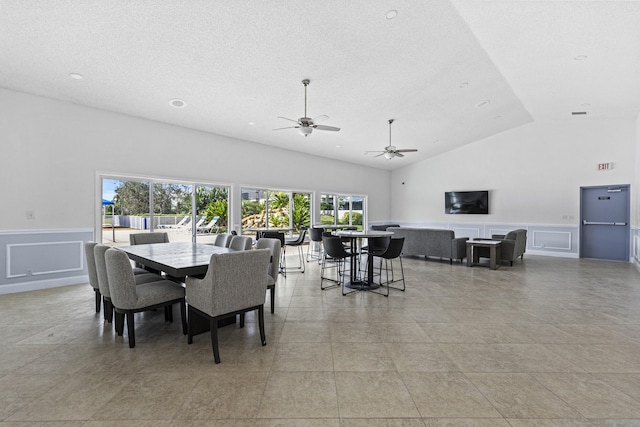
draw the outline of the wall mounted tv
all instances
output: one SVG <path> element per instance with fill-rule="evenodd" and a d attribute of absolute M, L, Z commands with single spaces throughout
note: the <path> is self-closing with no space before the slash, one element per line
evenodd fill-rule
<path fill-rule="evenodd" d="M 445 192 L 445 214 L 489 214 L 489 191 L 456 191 L 454 192 Z"/>

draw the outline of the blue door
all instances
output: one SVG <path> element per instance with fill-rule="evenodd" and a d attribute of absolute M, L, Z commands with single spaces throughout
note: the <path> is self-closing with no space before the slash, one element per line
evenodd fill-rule
<path fill-rule="evenodd" d="M 580 254 L 581 258 L 621 261 L 629 262 L 630 216 L 630 196 L 629 185 L 618 185 L 614 186 L 581 187 L 581 213 Z"/>

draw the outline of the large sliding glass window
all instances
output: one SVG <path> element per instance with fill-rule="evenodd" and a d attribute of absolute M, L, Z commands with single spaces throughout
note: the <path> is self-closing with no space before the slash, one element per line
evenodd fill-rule
<path fill-rule="evenodd" d="M 204 185 L 166 182 L 159 180 L 149 180 L 121 179 L 115 178 L 102 178 L 102 197 L 103 201 L 102 220 L 102 240 L 105 244 L 116 245 L 125 245 L 129 243 L 128 234 L 155 231 L 168 231 L 170 241 L 195 241 L 206 242 L 213 241 L 215 232 L 226 231 L 228 218 L 228 201 L 229 189 L 225 186 Z"/>
<path fill-rule="evenodd" d="M 244 234 L 254 234 L 258 231 L 274 229 L 283 230 L 295 235 L 310 226 L 310 207 L 311 193 L 272 190 L 268 189 L 242 188 L 242 229 Z"/>
<path fill-rule="evenodd" d="M 359 230 L 363 229 L 364 225 L 365 207 L 365 198 L 361 196 L 322 194 L 320 198 L 321 199 L 320 220 L 321 224 L 328 225 L 336 225 L 355 226 Z"/>

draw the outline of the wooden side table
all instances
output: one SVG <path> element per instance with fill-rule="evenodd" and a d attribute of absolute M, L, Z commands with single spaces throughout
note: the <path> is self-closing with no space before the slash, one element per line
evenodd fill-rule
<path fill-rule="evenodd" d="M 501 248 L 502 242 L 495 240 L 469 240 L 466 242 L 467 248 L 467 266 L 471 267 L 475 265 L 479 265 L 479 255 L 476 249 L 482 247 L 489 248 L 490 256 L 490 269 L 494 270 L 500 267 L 501 255 Z"/>

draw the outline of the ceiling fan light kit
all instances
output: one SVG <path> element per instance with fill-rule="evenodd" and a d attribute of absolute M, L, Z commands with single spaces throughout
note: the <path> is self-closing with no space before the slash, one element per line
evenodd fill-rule
<path fill-rule="evenodd" d="M 395 157 L 405 157 L 402 153 L 409 152 L 417 152 L 417 149 L 397 149 L 397 147 L 391 144 L 391 125 L 394 121 L 394 119 L 388 119 L 389 127 L 389 145 L 385 147 L 383 151 L 367 151 L 363 154 L 376 153 L 380 153 L 373 158 L 383 156 L 389 160 L 393 159 Z"/>
<path fill-rule="evenodd" d="M 273 129 L 274 130 L 290 129 L 294 128 L 299 130 L 300 134 L 306 137 L 312 133 L 314 129 L 326 131 L 340 131 L 340 128 L 336 127 L 316 124 L 314 123 L 328 119 L 329 117 L 325 115 L 321 115 L 314 118 L 307 117 L 307 87 L 310 83 L 310 79 L 306 79 L 302 80 L 305 95 L 304 102 L 304 116 L 296 120 L 280 116 L 277 117 L 279 118 L 297 123 L 297 125 Z"/>

